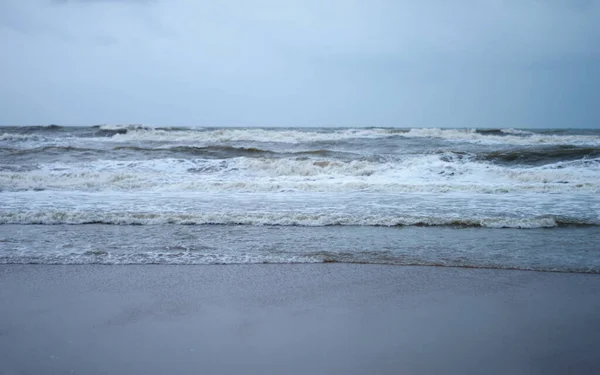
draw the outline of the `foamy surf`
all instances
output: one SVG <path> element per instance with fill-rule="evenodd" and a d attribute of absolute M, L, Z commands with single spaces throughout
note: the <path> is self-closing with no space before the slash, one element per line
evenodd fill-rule
<path fill-rule="evenodd" d="M 200 264 L 338 262 L 441 265 L 589 272 L 600 269 L 596 239 L 600 225 L 600 130 L 325 128 L 213 128 L 157 127 L 133 124 L 86 127 L 42 126 L 0 128 L 0 263 Z"/>
<path fill-rule="evenodd" d="M 492 145 L 504 144 L 509 145 L 586 145 L 594 146 L 600 145 L 600 136 L 594 135 L 561 135 L 541 134 L 515 129 L 501 129 L 499 133 L 493 132 L 482 132 L 475 129 L 450 129 L 428 128 L 419 128 L 417 129 L 411 129 L 407 132 L 402 134 L 403 137 L 420 138 L 437 138 L 455 142 L 462 142 Z"/>
<path fill-rule="evenodd" d="M 47 211 L 11 212 L 0 213 L 0 224 L 15 224 L 30 225 L 34 224 L 49 225 L 67 224 L 71 225 L 88 224 L 131 225 L 158 225 L 167 224 L 190 225 L 242 225 L 265 226 L 380 226 L 384 227 L 405 226 L 443 226 L 466 227 L 507 228 L 529 229 L 536 228 L 552 228 L 561 225 L 571 226 L 576 225 L 600 225 L 600 221 L 593 219 L 545 216 L 524 218 L 520 217 L 446 217 L 368 215 L 360 216 L 344 213 L 270 213 L 266 212 L 250 213 L 228 213 L 214 212 L 185 214 L 166 212 L 162 213 L 134 212 L 78 212 L 54 210 Z"/>
<path fill-rule="evenodd" d="M 266 142 L 301 143 L 340 141 L 354 139 L 375 139 L 395 137 L 416 138 L 436 138 L 454 142 L 464 142 L 482 144 L 539 145 L 600 145 L 600 136 L 592 135 L 557 135 L 537 134 L 525 131 L 513 129 L 503 129 L 498 133 L 492 133 L 480 132 L 475 129 L 447 129 L 425 128 L 399 129 L 379 128 L 357 129 L 343 129 L 328 131 L 266 129 L 257 128 L 233 129 L 172 130 L 141 127 L 134 127 L 123 133 L 116 134 L 109 138 L 105 138 L 106 141 L 125 142 L 141 140 L 146 141 L 202 142 L 209 143 L 236 142 L 244 141 L 255 142 Z"/>
<path fill-rule="evenodd" d="M 274 191 L 351 192 L 357 190 L 375 192 L 471 192 L 476 193 L 539 192 L 600 191 L 600 158 L 560 162 L 532 167 L 528 166 L 500 165 L 469 155 L 443 154 L 415 155 L 371 161 L 367 160 L 339 160 L 320 157 L 241 157 L 226 159 L 179 159 L 171 158 L 123 161 L 101 159 L 89 162 L 58 162 L 38 165 L 22 170 L 16 170 L 10 165 L 0 166 L 0 188 L 5 191 L 42 190 L 119 191 L 149 190 L 154 191 L 222 191 L 255 192 Z"/>
<path fill-rule="evenodd" d="M 62 137 L 77 137 L 92 138 L 99 142 L 112 142 L 123 143 L 144 141 L 149 142 L 180 142 L 208 144 L 234 142 L 247 142 L 301 144 L 316 142 L 336 142 L 357 139 L 418 138 L 438 139 L 454 143 L 458 142 L 488 145 L 563 145 L 596 146 L 600 145 L 600 136 L 592 132 L 576 132 L 534 131 L 518 129 L 473 129 L 409 128 L 238 128 L 163 127 L 156 127 L 138 124 L 102 125 L 94 127 L 37 127 L 19 128 L 3 127 L 4 133 L 0 137 L 0 141 L 52 141 Z"/>

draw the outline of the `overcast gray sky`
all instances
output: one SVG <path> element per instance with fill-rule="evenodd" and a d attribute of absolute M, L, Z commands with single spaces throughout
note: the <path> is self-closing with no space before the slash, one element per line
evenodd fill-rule
<path fill-rule="evenodd" d="M 219 0 L 0 0 L 0 124 L 51 124 L 143 123 L 152 125 L 261 126 L 539 127 L 600 127 L 600 3 L 593 0 L 490 0 L 467 1 L 429 0 Z"/>

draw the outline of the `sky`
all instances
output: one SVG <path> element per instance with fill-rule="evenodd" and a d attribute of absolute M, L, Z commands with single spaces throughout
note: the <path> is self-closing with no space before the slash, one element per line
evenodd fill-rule
<path fill-rule="evenodd" d="M 399 127 L 600 128 L 600 1 L 588 0 L 422 0 L 219 0 L 0 0 L 0 125 L 53 124 L 77 125 L 138 123 L 167 126 L 390 126 Z"/>

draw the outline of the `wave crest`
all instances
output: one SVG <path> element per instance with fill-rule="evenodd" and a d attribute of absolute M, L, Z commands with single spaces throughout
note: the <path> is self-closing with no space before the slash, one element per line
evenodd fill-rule
<path fill-rule="evenodd" d="M 0 224 L 40 224 L 47 225 L 70 224 L 153 225 L 171 224 L 188 225 L 236 225 L 269 226 L 379 226 L 387 227 L 404 226 L 443 226 L 528 229 L 539 228 L 549 228 L 566 225 L 573 226 L 600 225 L 600 222 L 591 220 L 547 215 L 532 217 L 483 217 L 461 218 L 442 216 L 393 216 L 338 214 L 325 213 L 319 214 L 266 212 L 256 213 L 225 214 L 220 212 L 187 214 L 167 212 L 148 213 L 142 212 L 84 212 L 62 211 L 33 211 L 31 212 L 6 212 L 0 213 Z"/>

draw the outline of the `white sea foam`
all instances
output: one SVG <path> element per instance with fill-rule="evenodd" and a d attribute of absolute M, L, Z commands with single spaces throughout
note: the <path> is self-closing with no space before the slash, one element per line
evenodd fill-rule
<path fill-rule="evenodd" d="M 523 130 L 519 129 L 507 128 L 505 129 L 504 129 L 499 130 L 503 133 L 508 134 L 527 135 L 534 135 L 535 133 L 528 131 Z"/>
<path fill-rule="evenodd" d="M 500 131 L 510 135 L 498 136 L 499 135 L 484 134 L 477 132 L 476 129 L 451 129 L 429 128 L 415 128 L 406 133 L 401 136 L 412 138 L 423 138 L 423 137 L 444 139 L 448 141 L 495 145 L 505 144 L 512 145 L 600 145 L 600 136 L 592 135 L 554 135 L 540 134 L 512 129 L 503 129 Z"/>
<path fill-rule="evenodd" d="M 102 126 L 101 129 L 128 129 L 126 134 L 116 134 L 111 137 L 103 138 L 104 141 L 120 142 L 143 141 L 159 141 L 213 143 L 236 142 L 244 141 L 251 142 L 280 142 L 293 144 L 323 141 L 336 141 L 360 138 L 367 139 L 373 139 L 400 136 L 408 138 L 435 138 L 453 142 L 461 142 L 496 145 L 506 144 L 511 145 L 600 145 L 600 136 L 592 135 L 555 135 L 541 134 L 515 129 L 501 129 L 502 135 L 481 133 L 474 129 L 456 129 L 422 128 L 403 129 L 375 128 L 338 129 L 326 131 L 287 129 L 252 128 L 188 129 L 171 130 L 163 128 L 155 128 L 138 125 L 125 125 L 121 126 Z"/>
<path fill-rule="evenodd" d="M 83 253 L 71 252 L 66 253 L 0 254 L 0 264 L 67 264 L 71 265 L 90 264 L 124 265 L 137 264 L 141 265 L 146 264 L 194 265 L 225 264 L 284 264 L 307 263 L 320 263 L 324 261 L 322 257 L 306 255 L 276 254 L 234 254 L 212 253 L 201 253 L 184 251 L 176 252 L 171 251 L 161 252 L 156 252 L 112 253 L 104 251 L 89 251 Z"/>
<path fill-rule="evenodd" d="M 588 219 L 563 218 L 559 220 L 554 216 L 548 215 L 529 217 L 483 217 L 475 215 L 471 217 L 439 216 L 382 215 L 372 214 L 361 215 L 345 213 L 318 213 L 314 214 L 287 212 L 245 212 L 229 213 L 217 212 L 195 213 L 154 212 L 152 213 L 138 212 L 65 211 L 55 210 L 41 211 L 0 212 L 0 224 L 43 224 L 47 225 L 66 224 L 84 224 L 97 223 L 123 225 L 157 225 L 166 224 L 199 225 L 211 224 L 228 225 L 310 226 L 412 226 L 416 225 L 435 226 L 457 225 L 466 226 L 478 226 L 492 228 L 522 228 L 526 229 L 555 227 L 561 223 L 576 224 L 599 225 L 598 220 Z"/>
<path fill-rule="evenodd" d="M 243 141 L 254 142 L 279 142 L 295 144 L 322 141 L 334 141 L 358 138 L 383 138 L 391 136 L 388 129 L 343 129 L 331 131 L 289 130 L 257 128 L 238 129 L 234 128 L 230 129 L 226 128 L 207 130 L 170 130 L 139 127 L 126 127 L 127 133 L 114 135 L 103 140 L 108 141 L 126 142 L 135 141 L 160 141 L 183 142 L 218 143 Z"/>
<path fill-rule="evenodd" d="M 126 129 L 130 130 L 141 129 L 146 129 L 150 130 L 154 129 L 154 127 L 149 125 L 137 124 L 102 124 L 104 125 L 99 125 L 98 128 L 102 130 L 119 130 Z"/>
<path fill-rule="evenodd" d="M 363 128 L 319 129 L 235 128 L 157 128 L 149 126 L 136 124 L 125 125 L 103 125 L 98 128 L 104 130 L 128 130 L 123 134 L 115 134 L 111 136 L 99 136 L 92 139 L 96 141 L 107 142 L 135 142 L 139 141 L 170 142 L 190 144 L 215 144 L 231 142 L 270 142 L 290 144 L 295 144 L 317 142 L 332 142 L 356 139 L 378 139 L 398 136 L 408 138 L 431 138 L 444 140 L 450 142 L 460 142 L 495 145 L 519 145 L 523 146 L 532 145 L 544 146 L 551 145 L 566 145 L 595 146 L 600 145 L 600 135 L 546 134 L 537 133 L 516 129 L 500 129 L 501 135 L 492 133 L 480 132 L 475 129 L 410 128 L 405 129 L 385 128 Z M 51 137 L 47 138 L 38 134 L 16 134 L 6 133 L 0 136 L 0 141 L 55 141 L 60 138 Z"/>
<path fill-rule="evenodd" d="M 273 159 L 240 157 L 225 160 L 189 159 L 161 159 L 134 161 L 101 160 L 91 162 L 42 164 L 33 170 L 16 172 L 12 170 L 0 171 L 0 189 L 11 191 L 27 190 L 132 191 L 138 190 L 161 191 L 221 191 L 225 190 L 245 192 L 290 190 L 295 191 L 328 191 L 341 192 L 358 190 L 388 192 L 438 192 L 465 191 L 495 193 L 527 191 L 552 192 L 587 191 L 600 192 L 600 159 L 592 159 L 563 162 L 535 167 L 503 166 L 475 160 L 469 157 L 447 154 L 437 155 L 431 154 L 414 156 L 382 163 L 367 161 L 344 161 L 321 159 Z"/>
<path fill-rule="evenodd" d="M 89 251 L 85 252 L 40 253 L 0 254 L 0 264 L 30 264 L 75 265 L 96 264 L 109 265 L 144 265 L 153 264 L 176 265 L 221 265 L 244 264 L 295 264 L 328 263 L 334 262 L 339 263 L 380 264 L 416 266 L 457 267 L 529 270 L 539 271 L 560 272 L 600 273 L 600 269 L 596 265 L 572 264 L 563 265 L 559 264 L 542 265 L 526 263 L 504 264 L 494 260 L 481 261 L 463 258 L 459 259 L 451 258 L 437 259 L 429 257 L 402 256 L 380 259 L 376 257 L 370 258 L 365 253 L 360 256 L 350 256 L 346 254 L 329 253 L 315 254 L 286 254 L 252 253 L 238 254 L 202 253 L 185 251 L 143 252 L 118 253 L 102 251 Z"/>

